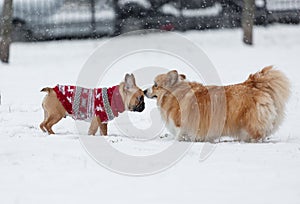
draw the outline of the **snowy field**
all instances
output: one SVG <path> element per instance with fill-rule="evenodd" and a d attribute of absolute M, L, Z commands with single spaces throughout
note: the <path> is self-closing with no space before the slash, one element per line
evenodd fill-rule
<path fill-rule="evenodd" d="M 38 92 L 42 87 L 59 84 L 75 84 L 80 70 L 90 55 L 106 39 L 96 40 L 46 42 L 31 44 L 16 43 L 12 45 L 11 63 L 7 65 L 0 64 L 0 91 L 1 95 L 0 116 L 0 203 L 6 204 L 61 203 L 163 203 L 250 203 L 281 203 L 298 204 L 300 200 L 300 109 L 299 105 L 300 93 L 300 26 L 277 25 L 264 28 L 262 27 L 255 28 L 254 39 L 255 47 L 244 46 L 241 42 L 242 31 L 238 30 L 222 30 L 201 32 L 195 31 L 184 33 L 185 37 L 198 45 L 212 61 L 218 72 L 223 84 L 237 83 L 246 79 L 249 75 L 268 65 L 274 65 L 288 76 L 292 85 L 292 93 L 287 106 L 286 118 L 279 130 L 264 143 L 252 144 L 233 142 L 216 143 L 215 149 L 205 161 L 199 161 L 200 153 L 205 143 L 194 143 L 184 157 L 173 166 L 160 173 L 148 176 L 136 177 L 117 174 L 103 167 L 93 160 L 80 143 L 79 136 L 84 134 L 77 130 L 74 121 L 70 118 L 64 119 L 53 128 L 57 135 L 50 136 L 42 132 L 38 127 L 43 118 L 41 103 L 45 93 Z M 124 136 L 112 122 L 109 128 L 109 136 L 105 138 L 97 136 L 95 140 L 105 140 L 115 148 L 127 154 L 138 155 L 149 155 L 161 150 L 174 142 L 164 129 L 162 136 L 147 142 L 136 141 Z M 145 58 L 139 61 L 129 60 L 120 62 L 118 72 L 111 74 L 106 85 L 110 86 L 120 82 L 125 73 L 130 71 L 141 62 L 145 63 Z M 139 125 L 147 126 L 150 120 L 149 109 L 156 107 L 154 101 L 146 100 L 146 111 L 142 113 L 134 113 L 129 116 Z M 160 63 L 181 70 L 176 63 L 158 59 Z M 134 43 L 134 35 L 123 39 L 125 44 Z"/>

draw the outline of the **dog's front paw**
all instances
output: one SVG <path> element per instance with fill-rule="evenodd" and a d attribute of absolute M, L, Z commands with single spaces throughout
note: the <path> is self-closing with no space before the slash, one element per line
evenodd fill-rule
<path fill-rule="evenodd" d="M 191 140 L 191 138 L 186 134 L 178 134 L 176 138 L 178 141 L 183 142 L 190 142 Z"/>

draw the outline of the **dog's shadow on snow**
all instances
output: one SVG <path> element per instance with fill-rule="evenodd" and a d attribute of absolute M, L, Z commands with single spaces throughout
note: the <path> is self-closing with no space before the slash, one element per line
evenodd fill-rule
<path fill-rule="evenodd" d="M 110 139 L 122 139 L 120 138 L 131 140 L 143 142 L 154 141 L 161 141 L 165 142 L 170 141 L 174 141 L 175 139 L 175 137 L 170 134 L 162 134 L 153 138 L 147 139 L 148 138 L 134 137 L 126 135 L 122 135 L 114 133 L 113 133 L 106 136 L 104 137 L 108 137 Z M 98 135 L 96 136 L 100 136 L 102 135 Z"/>

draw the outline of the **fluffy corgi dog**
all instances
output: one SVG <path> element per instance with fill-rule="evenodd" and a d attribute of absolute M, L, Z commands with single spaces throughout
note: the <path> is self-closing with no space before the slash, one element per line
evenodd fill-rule
<path fill-rule="evenodd" d="M 268 136 L 274 133 L 282 122 L 285 114 L 285 105 L 289 97 L 290 91 L 290 84 L 288 78 L 280 71 L 269 66 L 256 73 L 249 76 L 247 80 L 242 83 L 225 86 L 205 86 L 200 83 L 186 81 L 184 75 L 179 75 L 176 69 L 165 74 L 158 75 L 154 80 L 154 85 L 150 88 L 144 91 L 145 95 L 149 98 L 156 98 L 158 106 L 160 110 L 162 118 L 165 122 L 169 131 L 175 135 L 178 140 L 182 141 L 208 141 L 213 142 L 221 136 L 230 136 L 235 137 L 239 140 L 247 142 L 256 142 L 264 139 Z"/>
<path fill-rule="evenodd" d="M 76 120 L 82 120 L 91 121 L 91 123 L 88 134 L 91 135 L 95 135 L 99 126 L 101 135 L 107 135 L 107 125 L 108 121 L 112 120 L 125 110 L 132 111 L 142 112 L 145 107 L 143 91 L 136 85 L 134 74 L 126 74 L 124 81 L 119 84 L 119 85 L 108 88 L 96 88 L 90 89 L 77 86 L 67 85 L 58 85 L 53 88 L 46 87 L 40 91 L 49 93 L 45 97 L 42 104 L 44 111 L 44 119 L 40 126 L 41 130 L 50 134 L 54 134 L 52 126 L 59 122 L 63 117 L 70 116 Z"/>

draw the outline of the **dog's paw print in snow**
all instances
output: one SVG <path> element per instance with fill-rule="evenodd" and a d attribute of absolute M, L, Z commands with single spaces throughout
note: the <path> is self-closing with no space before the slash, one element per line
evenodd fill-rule
<path fill-rule="evenodd" d="M 117 137 L 115 134 L 114 137 L 109 137 L 109 139 L 107 141 L 110 143 L 114 144 L 115 143 L 122 142 L 123 140 L 124 139 Z"/>
<path fill-rule="evenodd" d="M 171 135 L 172 134 L 167 133 L 160 135 L 159 138 L 165 140 L 170 140 L 175 138 Z"/>

